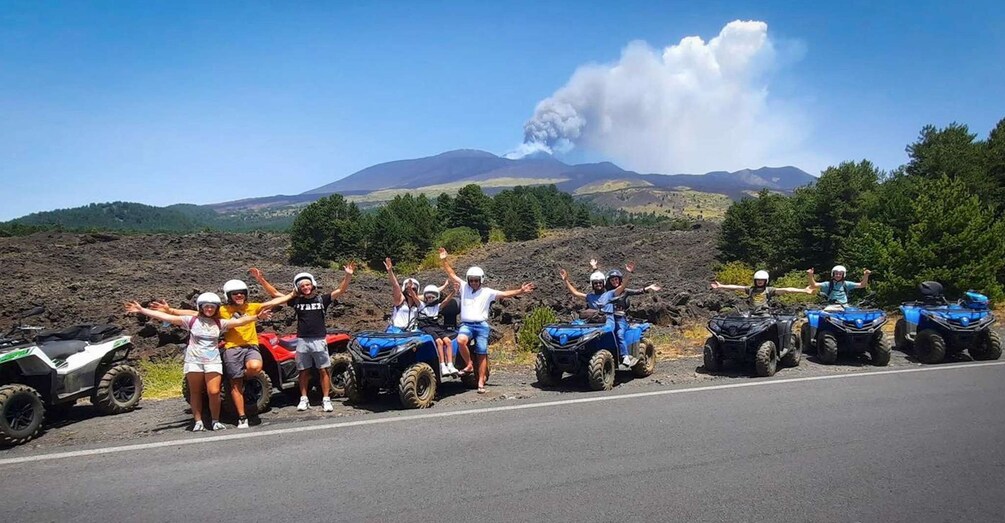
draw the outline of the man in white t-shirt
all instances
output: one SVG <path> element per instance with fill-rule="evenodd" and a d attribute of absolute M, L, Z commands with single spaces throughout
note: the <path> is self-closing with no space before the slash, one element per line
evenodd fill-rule
<path fill-rule="evenodd" d="M 491 303 L 498 298 L 507 298 L 529 293 L 535 289 L 535 285 L 529 282 L 523 283 L 520 288 L 504 291 L 500 291 L 482 286 L 485 271 L 478 267 L 469 267 L 464 280 L 458 277 L 447 261 L 448 252 L 442 246 L 439 250 L 440 260 L 448 277 L 461 286 L 459 299 L 461 308 L 460 317 L 460 326 L 458 330 L 457 343 L 462 353 L 466 350 L 469 340 L 475 339 L 475 349 L 472 358 L 465 358 L 469 366 L 459 372 L 463 373 L 476 372 L 477 378 L 478 394 L 486 393 L 485 384 L 488 373 L 488 341 L 490 329 L 488 321 Z"/>

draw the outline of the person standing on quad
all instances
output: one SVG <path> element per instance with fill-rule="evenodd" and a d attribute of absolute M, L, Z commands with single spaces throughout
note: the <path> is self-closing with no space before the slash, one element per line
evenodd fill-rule
<path fill-rule="evenodd" d="M 182 316 L 143 307 L 136 301 L 126 302 L 125 307 L 126 312 L 142 314 L 155 319 L 170 323 L 190 332 L 184 360 L 184 372 L 191 394 L 191 405 L 194 421 L 192 431 L 197 432 L 206 430 L 202 421 L 202 403 L 203 391 L 208 395 L 212 421 L 211 430 L 222 430 L 226 427 L 219 422 L 221 402 L 220 392 L 223 370 L 223 363 L 218 345 L 221 334 L 226 331 L 253 323 L 258 320 L 268 320 L 271 316 L 271 310 L 262 308 L 256 315 L 247 315 L 237 319 L 217 319 L 221 301 L 215 293 L 204 293 L 198 296 L 196 303 L 198 316 Z"/>
<path fill-rule="evenodd" d="M 307 393 L 312 369 L 318 369 L 321 385 L 323 411 L 330 412 L 334 410 L 330 396 L 331 381 L 329 373 L 325 370 L 331 366 L 326 340 L 325 312 L 334 300 L 346 291 L 355 269 L 355 264 L 351 263 L 343 267 L 345 274 L 338 288 L 330 293 L 319 293 L 316 281 L 312 274 L 304 272 L 297 274 L 293 280 L 297 295 L 289 302 L 297 317 L 297 343 L 296 354 L 299 388 L 301 396 L 297 407 L 297 411 L 306 411 L 310 407 Z M 283 295 L 256 269 L 251 269 L 251 273 L 256 279 L 272 296 L 277 297 Z"/>
<path fill-rule="evenodd" d="M 622 365 L 630 367 L 636 364 L 637 360 L 630 355 L 625 337 L 628 326 L 626 312 L 630 306 L 626 287 L 629 279 L 625 277 L 620 270 L 615 269 L 608 272 L 606 282 L 607 291 L 603 293 L 597 303 L 600 309 L 607 317 L 606 323 L 614 333 Z M 625 267 L 628 274 L 633 273 L 635 266 L 634 262 L 629 262 Z M 635 292 L 640 293 L 645 290 Z"/>
<path fill-rule="evenodd" d="M 766 309 L 773 298 L 777 295 L 788 293 L 799 293 L 812 294 L 812 288 L 785 288 L 769 287 L 768 284 L 770 278 L 768 272 L 764 270 L 759 270 L 754 273 L 752 286 L 720 284 L 718 281 L 714 281 L 710 284 L 710 288 L 714 290 L 720 289 L 742 291 L 746 294 L 750 307 L 756 311 L 762 311 Z"/>
<path fill-rule="evenodd" d="M 230 381 L 230 394 L 238 416 L 238 429 L 248 429 L 249 425 L 246 415 L 243 391 L 245 377 L 252 378 L 262 372 L 263 362 L 258 343 L 258 333 L 256 323 L 250 323 L 224 331 L 224 346 L 221 354 L 226 378 Z M 243 281 L 234 279 L 226 282 L 222 287 L 227 301 L 219 307 L 216 318 L 232 320 L 248 316 L 256 316 L 259 312 L 284 304 L 296 296 L 295 291 L 264 303 L 248 302 L 248 285 Z M 199 311 L 171 308 L 164 300 L 151 303 L 150 308 L 174 315 L 185 316 L 197 316 Z"/>
<path fill-rule="evenodd" d="M 809 289 L 818 289 L 821 295 L 827 300 L 828 308 L 842 308 L 849 303 L 848 296 L 850 290 L 864 288 L 868 288 L 868 282 L 871 271 L 867 269 L 863 269 L 863 276 L 861 282 L 850 282 L 845 279 L 847 270 L 843 265 L 836 265 L 831 271 L 831 278 L 828 282 L 819 283 L 815 280 L 813 267 L 807 270 L 808 282 Z"/>
<path fill-rule="evenodd" d="M 391 319 L 387 332 L 404 332 L 416 329 L 417 313 L 422 304 L 418 295 L 419 281 L 413 278 L 406 278 L 399 284 L 394 273 L 391 257 L 386 257 L 384 264 L 392 286 L 392 300 L 393 306 L 391 314 Z"/>
<path fill-rule="evenodd" d="M 469 340 L 474 339 L 476 344 L 473 356 L 474 364 L 473 366 L 477 376 L 477 392 L 482 395 L 486 392 L 485 385 L 488 373 L 488 341 L 490 330 L 488 320 L 491 304 L 497 298 L 508 298 L 530 293 L 537 287 L 531 282 L 524 282 L 520 288 L 504 291 L 500 291 L 483 286 L 484 272 L 480 267 L 469 267 L 464 280 L 457 276 L 447 260 L 448 253 L 442 246 L 439 250 L 440 261 L 449 279 L 460 284 L 460 317 L 461 325 L 458 331 L 457 342 L 460 347 L 466 347 Z M 470 360 L 468 366 L 460 372 L 467 373 L 472 371 Z"/>
<path fill-rule="evenodd" d="M 417 312 L 417 327 L 423 332 L 433 337 L 440 362 L 440 368 L 441 376 L 456 376 L 458 371 L 454 365 L 451 334 L 440 322 L 440 311 L 442 302 L 452 301 L 453 293 L 452 291 L 445 296 L 441 295 L 443 288 L 430 284 L 423 289 L 423 298 L 422 305 Z"/>

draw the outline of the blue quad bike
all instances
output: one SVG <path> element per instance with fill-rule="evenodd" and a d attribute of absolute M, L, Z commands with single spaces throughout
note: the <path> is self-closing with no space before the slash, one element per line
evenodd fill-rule
<path fill-rule="evenodd" d="M 538 383 L 544 386 L 554 386 L 559 383 L 564 373 L 584 376 L 592 390 L 612 390 L 618 365 L 617 356 L 618 352 L 614 331 L 605 323 L 588 323 L 579 319 L 570 323 L 546 325 L 538 336 L 543 344 L 535 362 L 535 372 Z M 652 325 L 648 323 L 630 324 L 625 333 L 629 352 L 638 362 L 630 368 L 633 375 L 640 378 L 649 376 L 655 371 L 656 353 L 654 345 L 644 336 Z"/>
<path fill-rule="evenodd" d="M 738 312 L 717 316 L 711 319 L 707 326 L 712 335 L 707 339 L 703 347 L 704 365 L 706 371 L 716 372 L 721 370 L 725 360 L 753 362 L 756 376 L 765 377 L 775 375 L 779 364 L 786 367 L 795 367 L 800 364 L 802 357 L 802 346 L 800 340 L 795 334 L 794 325 L 798 318 L 795 314 L 780 313 L 776 314 Z"/>
<path fill-rule="evenodd" d="M 816 308 L 805 310 L 806 320 L 801 329 L 802 342 L 805 349 L 815 348 L 817 359 L 823 364 L 834 364 L 837 360 L 839 353 L 859 355 L 865 353 L 869 354 L 872 364 L 876 366 L 888 366 L 891 355 L 891 344 L 881 329 L 888 322 L 884 310 L 846 306 L 842 309 L 831 310 Z"/>
<path fill-rule="evenodd" d="M 348 348 L 352 361 L 345 374 L 346 396 L 351 403 L 358 404 L 373 400 L 381 390 L 396 391 L 404 408 L 429 408 L 434 402 L 438 387 L 443 383 L 434 338 L 422 332 L 403 332 L 397 333 L 372 331 L 356 333 L 350 342 Z M 462 382 L 470 388 L 476 383 L 474 373 L 463 376 Z M 462 368 L 467 364 L 461 360 L 455 343 L 453 348 L 457 364 Z"/>
<path fill-rule="evenodd" d="M 895 323 L 895 342 L 898 348 L 906 351 L 912 349 L 917 360 L 926 364 L 942 362 L 947 354 L 958 353 L 967 350 L 973 360 L 995 360 L 1000 358 L 1002 353 L 1001 340 L 998 334 L 993 328 L 996 319 L 989 309 L 987 296 L 971 291 L 966 292 L 963 299 L 953 303 L 947 302 L 943 295 L 942 285 L 936 282 L 925 282 L 919 285 L 922 297 L 920 301 L 902 303 L 900 309 L 904 316 Z"/>

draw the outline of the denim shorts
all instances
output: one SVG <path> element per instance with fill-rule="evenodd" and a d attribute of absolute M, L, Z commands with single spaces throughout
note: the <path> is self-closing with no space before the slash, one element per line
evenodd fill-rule
<path fill-rule="evenodd" d="M 458 335 L 463 335 L 471 339 L 475 340 L 475 348 L 473 353 L 479 355 L 488 355 L 488 345 L 490 328 L 487 322 L 464 322 L 458 330 Z"/>

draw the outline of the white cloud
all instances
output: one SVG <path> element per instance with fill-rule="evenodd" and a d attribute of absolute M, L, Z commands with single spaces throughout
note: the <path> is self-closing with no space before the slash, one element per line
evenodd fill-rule
<path fill-rule="evenodd" d="M 567 84 L 537 105 L 533 117 L 526 123 L 524 144 L 510 154 L 512 158 L 538 151 L 563 152 L 577 146 L 599 152 L 628 168 L 643 172 L 677 173 L 789 164 L 816 156 L 804 149 L 810 126 L 798 100 L 782 100 L 771 97 L 768 83 L 786 61 L 769 38 L 767 24 L 759 21 L 732 21 L 708 42 L 697 36 L 690 36 L 660 51 L 641 41 L 626 45 L 618 63 L 584 65 L 577 69 Z"/>

